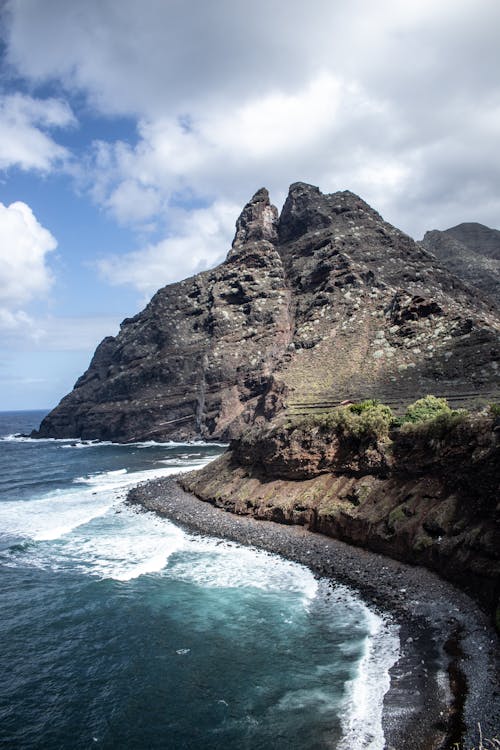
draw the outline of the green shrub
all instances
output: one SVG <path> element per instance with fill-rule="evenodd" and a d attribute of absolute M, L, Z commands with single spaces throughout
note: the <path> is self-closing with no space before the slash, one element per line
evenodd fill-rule
<path fill-rule="evenodd" d="M 462 425 L 466 425 L 471 421 L 469 420 L 470 414 L 465 410 L 450 410 L 439 412 L 433 417 L 429 417 L 420 421 L 408 422 L 403 423 L 402 428 L 403 435 L 410 432 L 427 440 L 440 441 L 447 439 Z"/>
<path fill-rule="evenodd" d="M 377 399 L 366 399 L 358 403 L 349 404 L 347 408 L 353 413 L 359 414 L 372 408 L 380 405 L 380 401 Z"/>
<path fill-rule="evenodd" d="M 355 417 L 354 421 L 350 425 L 350 430 L 355 437 L 374 439 L 380 439 L 388 437 L 391 426 L 394 420 L 394 416 L 392 410 L 388 406 L 374 402 L 372 405 L 367 405 L 367 402 L 363 402 L 363 406 L 359 412 L 354 411 L 348 407 L 350 413 Z"/>
<path fill-rule="evenodd" d="M 445 398 L 439 398 L 432 395 L 428 395 L 420 399 L 409 405 L 401 421 L 402 424 L 409 423 L 418 423 L 433 419 L 439 416 L 452 414 L 452 410 Z"/>
<path fill-rule="evenodd" d="M 493 403 L 489 404 L 489 410 L 490 416 L 491 416 L 495 418 L 500 417 L 500 403 Z"/>
<path fill-rule="evenodd" d="M 354 439 L 362 441 L 375 441 L 387 437 L 394 418 L 393 412 L 389 407 L 374 400 L 369 399 L 359 403 L 346 406 L 342 406 L 320 414 L 312 414 L 304 416 L 296 425 L 299 429 L 310 429 L 317 426 L 322 432 L 336 433 L 339 438 Z"/>

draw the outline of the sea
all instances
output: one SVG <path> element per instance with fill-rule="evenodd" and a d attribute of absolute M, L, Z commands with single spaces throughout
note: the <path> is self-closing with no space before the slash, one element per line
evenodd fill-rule
<path fill-rule="evenodd" d="M 39 424 L 46 412 L 0 412 L 0 746 L 11 749 L 228 750 L 382 750 L 384 741 L 381 719 L 383 698 L 389 686 L 389 670 L 399 654 L 398 628 L 388 619 L 370 608 L 347 587 L 314 577 L 309 568 L 257 549 L 185 531 L 167 520 L 126 503 L 127 491 L 137 483 L 203 466 L 225 450 L 223 445 L 142 442 L 127 445 L 75 440 L 34 440 L 24 436 Z"/>

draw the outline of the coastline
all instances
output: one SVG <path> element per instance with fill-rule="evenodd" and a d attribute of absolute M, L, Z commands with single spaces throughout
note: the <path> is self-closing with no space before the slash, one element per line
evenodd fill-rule
<path fill-rule="evenodd" d="M 423 750 L 455 748 L 454 743 L 464 741 L 464 747 L 473 747 L 477 740 L 477 723 L 481 724 L 484 737 L 491 736 L 499 729 L 494 718 L 500 716 L 500 704 L 498 639 L 488 618 L 468 596 L 426 569 L 412 566 L 307 530 L 300 526 L 285 525 L 232 514 L 211 505 L 182 490 L 173 476 L 139 485 L 128 493 L 128 501 L 161 515 L 192 532 L 215 536 L 264 549 L 308 566 L 317 575 L 348 586 L 377 611 L 387 614 L 400 626 L 401 656 L 390 671 L 390 687 L 385 696 L 382 722 L 388 750 Z"/>

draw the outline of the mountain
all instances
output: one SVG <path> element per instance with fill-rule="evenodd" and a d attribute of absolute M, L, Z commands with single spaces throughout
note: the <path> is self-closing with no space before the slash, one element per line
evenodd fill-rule
<path fill-rule="evenodd" d="M 422 241 L 422 245 L 455 274 L 478 289 L 487 300 L 498 308 L 500 304 L 500 231 L 490 228 L 478 223 L 463 223 L 444 231 L 433 230 L 426 233 Z"/>
<path fill-rule="evenodd" d="M 255 193 L 237 221 L 235 238 L 226 260 L 219 267 L 160 289 L 141 313 L 123 321 L 118 336 L 105 338 L 98 347 L 87 371 L 43 422 L 35 436 L 96 438 L 126 441 L 153 439 L 230 439 L 261 418 L 270 418 L 283 408 L 300 411 L 304 403 L 317 405 L 367 397 L 377 397 L 397 406 L 427 393 L 452 396 L 465 404 L 498 390 L 499 314 L 422 246 L 388 223 L 362 199 L 348 191 L 323 195 L 317 187 L 297 182 L 291 186 L 280 217 L 264 188 Z"/>

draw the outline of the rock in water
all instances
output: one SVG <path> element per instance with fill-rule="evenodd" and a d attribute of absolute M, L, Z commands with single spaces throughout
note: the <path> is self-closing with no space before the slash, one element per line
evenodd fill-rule
<path fill-rule="evenodd" d="M 122 323 L 118 336 L 106 338 L 98 347 L 88 368 L 69 395 L 45 418 L 35 436 L 74 437 L 121 440 L 232 439 L 257 420 L 272 417 L 283 408 L 298 409 L 304 403 L 376 397 L 396 405 L 428 393 L 456 397 L 463 403 L 498 390 L 499 312 L 439 263 L 434 255 L 385 221 L 359 197 L 347 191 L 325 195 L 309 184 L 292 184 L 280 218 L 265 189 L 259 190 L 244 209 L 236 224 L 236 235 L 226 260 L 217 268 L 160 289 L 143 311 Z"/>

